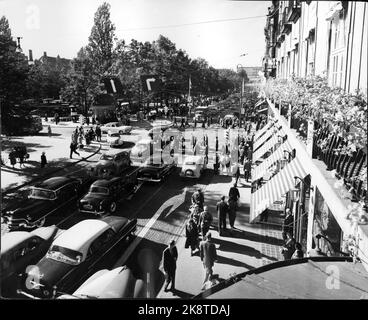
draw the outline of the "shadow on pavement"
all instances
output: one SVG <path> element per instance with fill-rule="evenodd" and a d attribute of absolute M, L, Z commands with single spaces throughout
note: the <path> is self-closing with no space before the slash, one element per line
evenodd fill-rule
<path fill-rule="evenodd" d="M 212 242 L 218 245 L 219 245 L 218 250 L 224 251 L 227 252 L 232 252 L 240 254 L 244 254 L 258 258 L 262 258 L 262 253 L 258 250 L 257 250 L 252 247 L 246 245 L 242 245 L 232 241 L 228 241 L 221 237 L 220 239 L 214 238 Z"/>
<path fill-rule="evenodd" d="M 273 237 L 266 236 L 255 233 L 250 232 L 235 228 L 233 229 L 230 236 L 233 238 L 240 238 L 248 240 L 255 242 L 257 242 L 275 245 L 280 246 L 283 244 L 283 240 Z"/>
<path fill-rule="evenodd" d="M 238 267 L 243 267 L 248 269 L 253 269 L 256 267 L 247 264 L 243 262 L 233 259 L 225 257 L 218 255 L 218 258 L 217 263 L 222 264 L 230 265 Z"/>

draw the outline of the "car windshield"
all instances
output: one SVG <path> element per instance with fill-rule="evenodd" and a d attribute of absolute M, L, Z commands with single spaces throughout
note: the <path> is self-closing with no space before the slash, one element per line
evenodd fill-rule
<path fill-rule="evenodd" d="M 61 246 L 53 245 L 49 250 L 46 257 L 57 261 L 72 265 L 76 265 L 80 263 L 82 260 L 82 253 Z"/>
<path fill-rule="evenodd" d="M 109 136 L 112 137 L 120 137 L 120 134 L 118 133 L 110 133 Z"/>
<path fill-rule="evenodd" d="M 90 189 L 90 193 L 108 194 L 109 194 L 109 192 L 108 188 L 96 186 L 92 186 Z"/>
<path fill-rule="evenodd" d="M 31 188 L 29 196 L 31 198 L 48 200 L 52 200 L 56 199 L 56 195 L 54 191 L 43 189 L 35 188 Z"/>
<path fill-rule="evenodd" d="M 187 165 L 196 165 L 196 162 L 194 161 L 188 161 L 184 163 Z"/>
<path fill-rule="evenodd" d="M 113 156 L 112 155 L 108 155 L 104 154 L 102 156 L 101 154 L 100 160 L 113 160 Z"/>

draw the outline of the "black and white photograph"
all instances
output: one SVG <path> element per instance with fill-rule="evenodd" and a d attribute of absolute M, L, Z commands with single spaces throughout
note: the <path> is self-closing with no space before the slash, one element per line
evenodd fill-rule
<path fill-rule="evenodd" d="M 367 79 L 368 3 L 360 1 L 140 0 L 0 0 L 1 212 L 1 300 L 74 300 L 118 300 L 126 305 L 137 319 L 148 319 L 152 316 L 172 319 L 202 317 L 235 319 L 235 308 L 242 310 L 245 301 L 253 301 L 368 300 Z"/>

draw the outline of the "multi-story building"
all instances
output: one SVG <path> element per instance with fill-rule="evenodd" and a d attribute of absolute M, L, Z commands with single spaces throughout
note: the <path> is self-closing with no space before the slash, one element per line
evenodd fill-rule
<path fill-rule="evenodd" d="M 309 75 L 327 75 L 330 86 L 338 86 L 349 92 L 354 93 L 357 89 L 367 92 L 367 72 L 368 7 L 367 3 L 354 1 L 272 1 L 272 5 L 269 9 L 265 30 L 266 40 L 266 52 L 264 60 L 264 71 L 267 77 L 288 78 L 292 75 L 303 77 Z"/>
<path fill-rule="evenodd" d="M 345 255 L 351 253 L 349 246 L 352 242 L 356 254 L 368 271 L 367 177 L 367 147 L 356 147 L 349 153 L 338 153 L 338 148 L 349 142 L 330 128 L 323 119 L 313 120 L 303 123 L 291 116 L 291 104 L 283 106 L 283 101 L 272 101 L 268 99 L 269 117 L 274 119 L 255 138 L 253 179 L 261 178 L 266 171 L 272 171 L 273 175 L 253 190 L 251 197 L 251 221 L 258 221 L 258 217 L 283 202 L 285 208 L 292 209 L 294 217 L 293 229 L 296 240 L 301 243 L 305 253 L 317 248 L 319 253 L 326 255 Z M 347 93 L 355 94 L 357 90 L 367 94 L 367 72 L 368 6 L 366 2 L 330 1 L 272 1 L 267 17 L 265 30 L 266 50 L 263 62 L 263 71 L 266 78 L 289 79 L 294 75 L 302 78 L 311 75 L 326 75 L 330 88 L 338 87 Z M 352 211 L 364 217 L 358 221 L 350 218 Z M 304 126 L 305 140 L 298 130 Z M 321 142 L 326 145 L 321 148 Z"/>

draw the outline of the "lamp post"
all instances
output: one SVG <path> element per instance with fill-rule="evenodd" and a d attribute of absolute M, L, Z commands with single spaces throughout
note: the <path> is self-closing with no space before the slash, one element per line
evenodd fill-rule
<path fill-rule="evenodd" d="M 242 79 L 241 92 L 240 102 L 239 117 L 239 128 L 241 127 L 242 113 L 243 96 L 244 84 L 245 72 L 244 67 L 240 64 L 238 64 L 237 67 L 237 72 L 241 75 Z M 243 56 L 247 55 L 245 54 L 241 55 Z"/>

